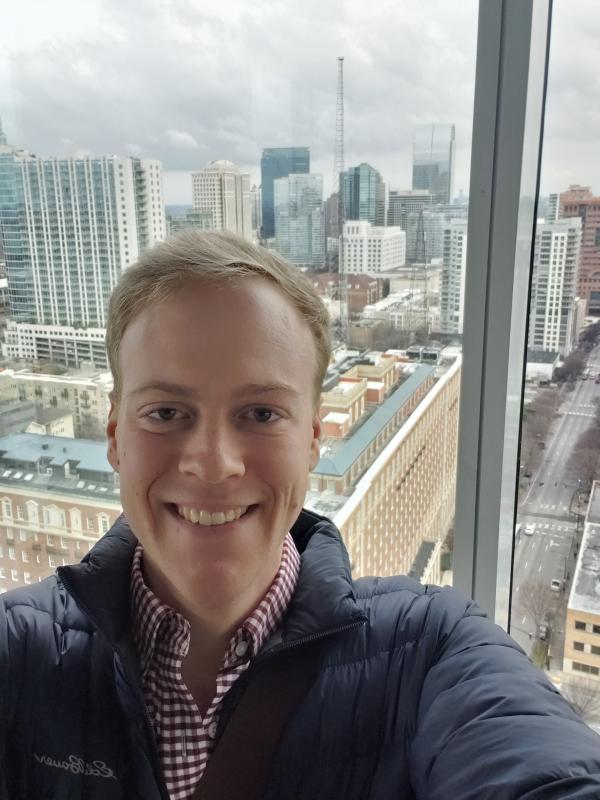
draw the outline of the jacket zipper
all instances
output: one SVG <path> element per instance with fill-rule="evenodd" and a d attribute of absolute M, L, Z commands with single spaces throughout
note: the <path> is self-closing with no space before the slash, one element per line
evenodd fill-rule
<path fill-rule="evenodd" d="M 219 740 L 231 716 L 235 711 L 235 705 L 229 712 L 229 708 L 235 700 L 241 699 L 242 691 L 250 681 L 252 677 L 264 662 L 276 657 L 281 654 L 324 638 L 340 633 L 359 628 L 366 624 L 368 618 L 365 616 L 350 623 L 303 637 L 292 642 L 279 645 L 257 656 L 250 666 L 236 682 L 230 691 L 225 697 L 221 706 L 215 740 L 215 745 Z"/>

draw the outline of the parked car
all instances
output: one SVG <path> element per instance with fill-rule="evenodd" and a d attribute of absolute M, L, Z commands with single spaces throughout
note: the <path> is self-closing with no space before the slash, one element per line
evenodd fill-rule
<path fill-rule="evenodd" d="M 533 525 L 528 525 L 524 527 L 523 532 L 524 534 L 528 536 L 532 536 L 534 534 L 535 530 L 535 526 Z"/>
<path fill-rule="evenodd" d="M 543 623 L 538 626 L 538 638 L 543 641 L 547 641 L 549 638 L 550 629 L 548 624 Z"/>

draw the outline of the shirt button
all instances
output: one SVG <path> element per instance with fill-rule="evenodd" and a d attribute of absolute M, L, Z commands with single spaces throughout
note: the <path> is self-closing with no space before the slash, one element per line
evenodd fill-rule
<path fill-rule="evenodd" d="M 247 642 L 242 640 L 237 644 L 235 648 L 235 652 L 237 656 L 242 657 L 247 653 L 249 646 Z"/>
<path fill-rule="evenodd" d="M 208 736 L 212 739 L 214 739 L 216 735 L 217 731 L 217 722 L 213 720 L 208 726 L 207 730 Z"/>

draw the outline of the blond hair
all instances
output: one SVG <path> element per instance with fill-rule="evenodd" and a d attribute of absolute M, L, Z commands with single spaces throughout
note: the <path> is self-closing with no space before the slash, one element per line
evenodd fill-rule
<path fill-rule="evenodd" d="M 260 277 L 275 284 L 293 305 L 311 330 L 317 355 L 314 391 L 314 401 L 317 406 L 331 354 L 328 313 L 317 292 L 305 277 L 276 253 L 253 245 L 235 234 L 220 232 L 200 232 L 190 228 L 146 251 L 134 265 L 122 274 L 111 296 L 108 309 L 106 344 L 110 368 L 114 379 L 114 394 L 118 397 L 123 386 L 119 358 L 120 345 L 126 328 L 139 313 L 150 305 L 159 302 L 187 282 L 196 281 L 217 284 L 242 280 L 248 277 Z"/>

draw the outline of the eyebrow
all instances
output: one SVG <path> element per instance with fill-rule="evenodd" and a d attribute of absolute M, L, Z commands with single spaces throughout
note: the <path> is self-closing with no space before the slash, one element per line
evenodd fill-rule
<path fill-rule="evenodd" d="M 235 396 L 255 395 L 260 395 L 278 392 L 282 392 L 298 398 L 300 392 L 289 384 L 273 382 L 266 382 L 264 383 L 250 383 L 236 389 L 234 393 Z M 179 384 L 160 381 L 152 381 L 133 390 L 130 394 L 134 396 L 153 390 L 188 398 L 194 396 L 195 392 L 190 388 Z"/>

